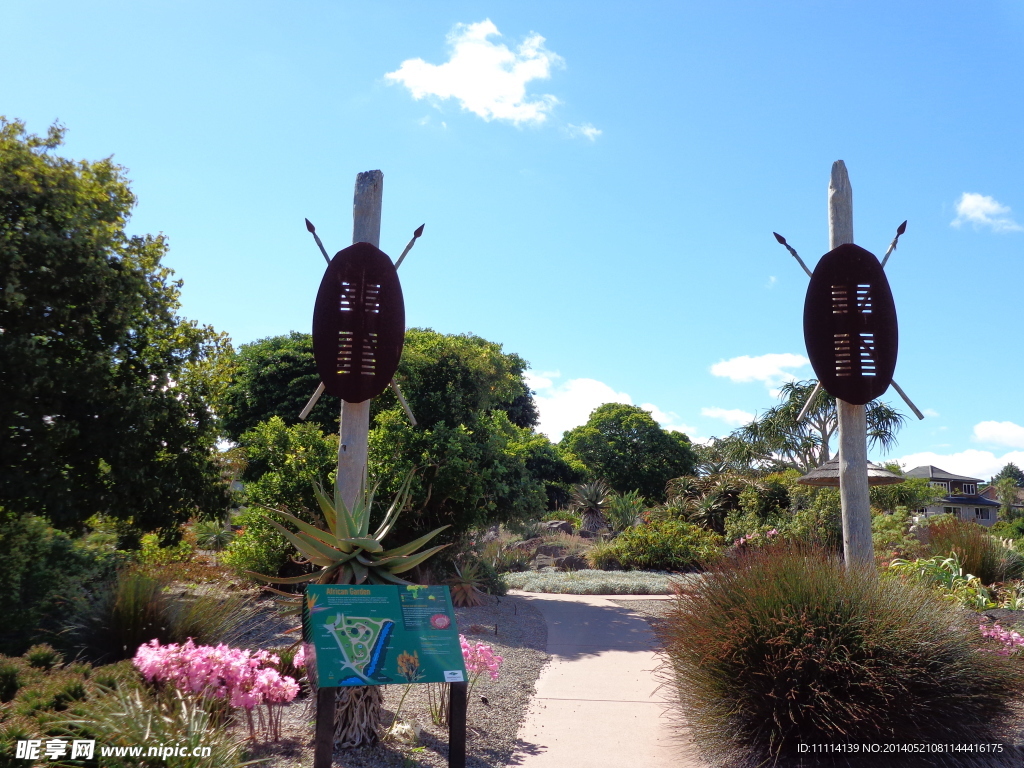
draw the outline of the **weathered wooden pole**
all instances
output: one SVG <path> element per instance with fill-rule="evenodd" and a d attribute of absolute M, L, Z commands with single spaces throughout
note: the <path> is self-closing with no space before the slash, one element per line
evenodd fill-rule
<path fill-rule="evenodd" d="M 844 554 L 846 564 L 874 565 L 867 466 L 866 406 L 847 403 L 837 398 L 839 445 L 840 485 Z M 830 250 L 847 243 L 853 243 L 853 202 L 852 189 L 845 163 L 838 159 L 832 166 L 828 193 Z"/>
<path fill-rule="evenodd" d="M 336 491 L 350 510 L 367 482 L 367 460 L 369 417 L 371 399 L 359 403 L 341 402 L 340 435 Z M 356 179 L 353 206 L 353 243 L 366 242 L 379 248 L 383 187 L 383 175 L 380 170 L 359 173 Z"/>
<path fill-rule="evenodd" d="M 367 480 L 367 465 L 370 398 L 357 404 L 342 400 L 341 407 L 338 464 L 335 492 L 351 510 L 365 487 Z M 383 186 L 383 173 L 375 170 L 357 174 L 353 205 L 353 243 L 366 242 L 379 248 Z M 335 738 L 338 688 L 318 688 L 314 749 L 314 768 L 331 768 Z M 380 696 L 379 691 L 374 690 L 367 695 Z"/>

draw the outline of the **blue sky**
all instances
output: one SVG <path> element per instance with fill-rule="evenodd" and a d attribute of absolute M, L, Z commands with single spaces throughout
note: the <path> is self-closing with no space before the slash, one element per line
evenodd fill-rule
<path fill-rule="evenodd" d="M 41 133 L 56 119 L 68 126 L 67 155 L 92 159 L 111 155 L 127 168 L 139 201 L 130 230 L 167 234 L 171 247 L 167 262 L 184 281 L 183 314 L 228 332 L 236 344 L 308 327 L 324 264 L 302 223 L 310 217 L 332 253 L 351 242 L 351 192 L 356 172 L 380 168 L 385 176 L 382 248 L 394 256 L 423 221 L 427 231 L 401 270 L 409 324 L 478 334 L 529 360 L 546 430 L 556 439 L 602 401 L 621 400 L 651 408 L 662 423 L 700 439 L 726 434 L 743 419 L 776 403 L 771 392 L 788 377 L 810 378 L 800 321 L 807 278 L 771 235 L 782 232 L 811 265 L 828 249 L 826 188 L 833 160 L 846 161 L 854 191 L 856 242 L 881 256 L 902 220 L 910 225 L 887 269 L 900 318 L 899 382 L 929 418 L 908 423 L 891 458 L 986 478 L 1011 459 L 1024 467 L 1020 294 L 1024 281 L 1024 155 L 1021 151 L 1024 6 L 1015 2 L 542 3 L 432 2 L 50 2 L 7 1 L 0 8 L 0 45 L 5 53 L 0 112 Z"/>

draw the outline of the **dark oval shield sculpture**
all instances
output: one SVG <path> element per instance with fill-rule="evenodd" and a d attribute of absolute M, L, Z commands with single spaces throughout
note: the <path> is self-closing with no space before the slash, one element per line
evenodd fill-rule
<path fill-rule="evenodd" d="M 327 392 L 349 402 L 361 402 L 380 394 L 387 387 L 397 368 L 403 347 L 405 327 L 404 302 L 397 272 L 390 258 L 373 245 L 361 241 L 339 252 L 331 261 L 323 277 L 316 300 L 313 321 L 313 350 L 318 372 Z"/>
<path fill-rule="evenodd" d="M 898 345 L 897 317 L 890 286 L 878 259 L 868 251 L 854 244 L 844 244 L 824 255 L 815 267 L 806 295 L 804 310 L 804 332 L 806 348 L 815 373 L 823 388 L 830 394 L 848 403 L 863 405 L 883 394 L 890 385 L 896 364 Z"/>

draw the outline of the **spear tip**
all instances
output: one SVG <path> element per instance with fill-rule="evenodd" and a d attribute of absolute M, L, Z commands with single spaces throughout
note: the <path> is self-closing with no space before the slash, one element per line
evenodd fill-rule
<path fill-rule="evenodd" d="M 315 234 L 315 228 L 308 218 L 306 218 L 305 223 L 307 230 L 311 233 Z"/>
<path fill-rule="evenodd" d="M 782 236 L 776 232 L 773 232 L 773 234 L 779 244 L 786 245 L 786 239 Z"/>
<path fill-rule="evenodd" d="M 902 235 L 905 233 L 907 225 L 907 221 L 906 220 L 898 227 L 897 231 L 897 235 Z"/>
<path fill-rule="evenodd" d="M 424 230 L 425 224 L 421 224 L 414 232 L 414 238 L 418 238 L 422 235 Z"/>

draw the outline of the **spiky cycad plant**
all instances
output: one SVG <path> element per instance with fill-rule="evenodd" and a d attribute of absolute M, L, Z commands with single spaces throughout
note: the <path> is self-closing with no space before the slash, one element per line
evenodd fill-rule
<path fill-rule="evenodd" d="M 316 571 L 296 577 L 280 578 L 249 572 L 252 577 L 274 584 L 298 584 L 308 582 L 323 584 L 384 584 L 407 585 L 411 583 L 399 576 L 423 562 L 448 545 L 435 546 L 422 551 L 417 551 L 450 525 L 443 526 L 409 543 L 386 550 L 380 542 L 390 531 L 408 499 L 412 477 L 409 473 L 375 533 L 369 535 L 370 513 L 376 488 L 367 493 L 364 487 L 350 511 L 339 493 L 332 502 L 321 487 L 314 488 L 326 527 L 316 527 L 282 510 L 272 510 L 297 527 L 294 532 L 274 520 L 270 521 L 282 532 L 308 562 L 320 568 Z M 374 744 L 378 740 L 377 727 L 381 719 L 382 692 L 379 686 L 338 688 L 335 724 L 335 746 L 341 749 Z M 301 597 L 268 588 L 286 597 L 285 603 L 294 603 L 285 610 L 287 614 L 301 611 Z"/>
<path fill-rule="evenodd" d="M 581 529 L 595 533 L 607 526 L 603 511 L 608 501 L 610 489 L 602 480 L 576 485 L 573 491 L 573 505 L 582 511 L 582 520 Z"/>

